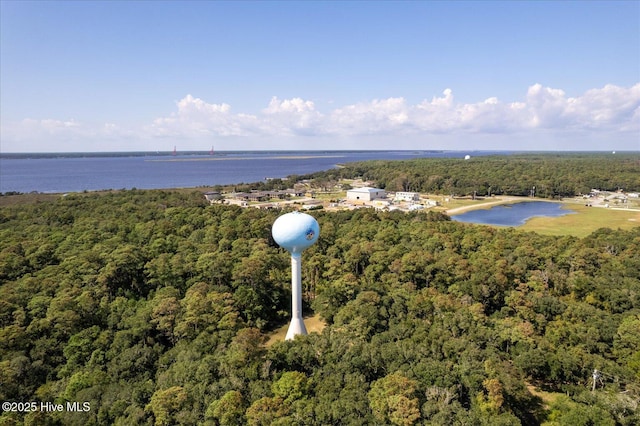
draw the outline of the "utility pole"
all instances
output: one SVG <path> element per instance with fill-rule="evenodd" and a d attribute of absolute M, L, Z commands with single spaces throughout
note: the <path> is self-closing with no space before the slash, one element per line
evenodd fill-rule
<path fill-rule="evenodd" d="M 597 380 L 599 380 L 601 376 L 599 371 L 596 369 L 595 368 L 592 374 L 593 381 L 592 388 L 592 392 L 595 392 Z"/>

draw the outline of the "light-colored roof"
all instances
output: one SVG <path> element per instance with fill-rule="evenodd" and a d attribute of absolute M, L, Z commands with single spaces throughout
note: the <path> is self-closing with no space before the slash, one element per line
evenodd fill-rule
<path fill-rule="evenodd" d="M 348 190 L 348 192 L 363 193 L 370 193 L 375 192 L 384 191 L 383 189 L 368 187 L 363 187 L 359 188 L 356 188 Z"/>

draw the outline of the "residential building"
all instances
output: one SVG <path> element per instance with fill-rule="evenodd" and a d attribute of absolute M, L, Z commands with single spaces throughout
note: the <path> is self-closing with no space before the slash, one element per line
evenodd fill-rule
<path fill-rule="evenodd" d="M 418 201 L 420 200 L 419 193 L 413 192 L 409 192 L 399 191 L 395 193 L 394 200 L 399 201 Z"/>

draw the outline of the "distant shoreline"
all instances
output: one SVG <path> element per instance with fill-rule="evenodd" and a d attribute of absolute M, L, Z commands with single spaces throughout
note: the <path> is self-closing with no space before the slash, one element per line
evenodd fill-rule
<path fill-rule="evenodd" d="M 189 162 L 212 161 L 222 161 L 245 160 L 286 160 L 314 159 L 317 158 L 343 158 L 345 155 L 293 155 L 291 156 L 276 156 L 254 157 L 209 157 L 187 158 L 152 159 L 143 160 L 149 162 Z"/>
<path fill-rule="evenodd" d="M 395 160 L 399 159 L 463 157 L 465 153 L 428 151 L 388 150 L 325 150 L 312 151 L 308 150 L 222 151 L 209 152 L 201 151 L 154 152 L 86 153 L 46 153 L 0 154 L 0 192 L 14 192 L 27 193 L 32 192 L 55 193 L 80 192 L 89 190 L 137 188 L 142 189 L 177 188 L 240 184 L 263 181 L 267 177 L 283 179 L 290 175 L 304 175 L 334 169 L 337 163 L 343 164 L 373 160 Z M 484 155 L 498 155 L 498 152 L 488 151 Z M 510 155 L 501 151 L 500 155 Z"/>
<path fill-rule="evenodd" d="M 213 155 L 208 151 L 179 151 L 175 154 L 171 151 L 114 151 L 92 152 L 0 152 L 0 159 L 54 158 L 128 157 L 196 157 L 213 157 L 242 155 L 241 156 L 254 154 L 260 158 L 264 155 L 272 155 L 285 156 L 302 154 L 304 156 L 317 158 L 324 155 L 330 155 L 345 156 L 351 153 L 361 154 L 368 153 L 392 153 L 413 154 L 417 153 L 430 154 L 449 152 L 463 154 L 469 152 L 465 150 L 452 150 L 448 151 L 440 150 L 408 150 L 380 149 L 381 150 L 354 149 L 336 150 L 326 149 L 321 150 L 216 150 Z M 483 151 L 495 154 L 509 154 L 513 151 L 494 150 Z"/>

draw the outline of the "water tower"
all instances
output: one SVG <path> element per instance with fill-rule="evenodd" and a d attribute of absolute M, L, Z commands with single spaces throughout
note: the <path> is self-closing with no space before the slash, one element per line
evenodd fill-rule
<path fill-rule="evenodd" d="M 286 335 L 285 340 L 289 340 L 293 339 L 295 335 L 301 334 L 306 335 L 307 333 L 302 316 L 301 265 L 301 254 L 303 250 L 311 246 L 317 241 L 320 229 L 317 221 L 311 216 L 307 214 L 298 212 L 292 212 L 283 215 L 277 218 L 272 227 L 272 235 L 275 241 L 289 252 L 291 256 L 292 290 L 292 318 Z"/>

